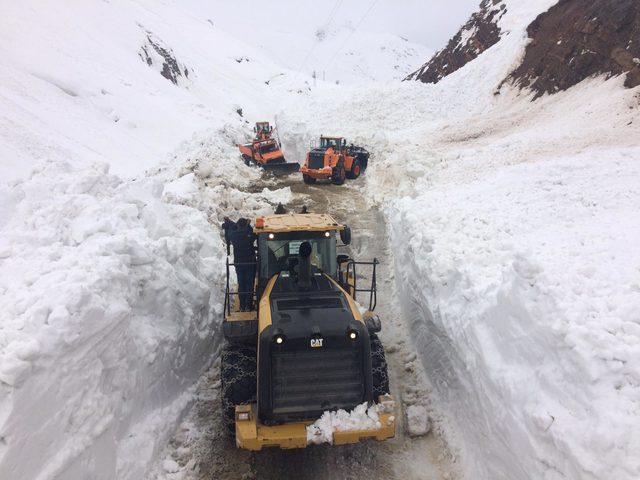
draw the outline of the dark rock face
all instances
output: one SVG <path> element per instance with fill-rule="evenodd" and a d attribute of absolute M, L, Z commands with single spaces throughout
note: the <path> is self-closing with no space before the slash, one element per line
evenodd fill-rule
<path fill-rule="evenodd" d="M 497 23 L 507 10 L 503 0 L 482 0 L 479 11 L 473 14 L 471 18 L 449 42 L 445 48 L 437 53 L 432 59 L 415 72 L 406 77 L 405 80 L 416 80 L 426 83 L 436 83 L 476 58 L 482 53 L 499 41 L 501 33 Z"/>
<path fill-rule="evenodd" d="M 630 88 L 640 85 L 640 0 L 560 0 L 556 5 L 538 17 L 527 29 L 532 42 L 527 46 L 523 62 L 511 75 L 509 79 L 522 88 L 531 88 L 537 98 L 545 93 L 553 93 L 570 88 L 588 77 L 603 74 L 609 77 L 626 73 L 625 86 Z"/>
<path fill-rule="evenodd" d="M 175 56 L 171 48 L 166 46 L 150 32 L 147 32 L 147 43 L 141 47 L 139 54 L 140 58 L 148 65 L 152 67 L 157 64 L 160 74 L 173 83 L 178 85 L 180 77 L 188 78 L 189 74 L 188 68 L 180 65 Z"/>

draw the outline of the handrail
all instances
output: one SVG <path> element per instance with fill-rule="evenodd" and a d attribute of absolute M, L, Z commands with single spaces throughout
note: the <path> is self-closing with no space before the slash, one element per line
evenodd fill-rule
<path fill-rule="evenodd" d="M 231 303 L 230 298 L 232 295 L 236 295 L 252 293 L 252 301 L 256 302 L 257 300 L 255 289 L 251 292 L 245 291 L 234 291 L 230 290 L 230 267 L 243 266 L 247 266 L 252 265 L 257 267 L 257 262 L 237 262 L 230 263 L 228 256 L 226 259 L 226 280 L 225 295 L 223 311 L 227 312 L 227 315 L 231 314 Z"/>
<path fill-rule="evenodd" d="M 346 272 L 346 280 L 348 281 L 350 270 L 353 269 L 353 299 L 357 300 L 357 292 L 369 292 L 369 310 L 373 311 L 377 305 L 377 280 L 376 276 L 377 272 L 377 266 L 380 262 L 375 258 L 371 262 L 362 261 L 357 261 L 350 259 L 347 263 Z M 361 289 L 357 288 L 357 265 L 368 265 L 372 266 L 372 275 L 370 288 L 363 288 Z"/>

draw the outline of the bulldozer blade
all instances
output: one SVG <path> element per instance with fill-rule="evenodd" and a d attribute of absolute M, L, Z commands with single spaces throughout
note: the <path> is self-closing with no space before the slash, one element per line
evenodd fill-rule
<path fill-rule="evenodd" d="M 300 167 L 299 163 L 284 163 L 286 162 L 278 163 L 271 162 L 261 166 L 266 170 L 276 173 L 284 173 L 297 172 Z"/>

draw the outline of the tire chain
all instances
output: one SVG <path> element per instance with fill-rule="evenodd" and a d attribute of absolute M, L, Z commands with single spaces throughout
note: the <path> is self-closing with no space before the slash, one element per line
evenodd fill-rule
<path fill-rule="evenodd" d="M 372 333 L 370 336 L 371 348 L 371 361 L 372 367 L 373 389 L 374 399 L 376 400 L 381 395 L 388 394 L 390 389 L 389 386 L 388 369 L 383 345 L 376 334 Z"/>
<path fill-rule="evenodd" d="M 256 349 L 245 346 L 229 344 L 224 347 L 221 357 L 221 399 L 223 420 L 230 434 L 235 433 L 235 406 L 254 402 L 256 397 Z"/>

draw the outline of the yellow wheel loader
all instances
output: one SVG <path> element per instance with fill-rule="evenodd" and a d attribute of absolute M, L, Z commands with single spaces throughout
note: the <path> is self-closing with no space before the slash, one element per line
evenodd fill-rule
<path fill-rule="evenodd" d="M 395 436 L 394 402 L 389 393 L 389 384 L 383 347 L 377 335 L 381 328 L 379 318 L 373 314 L 376 304 L 376 259 L 370 262 L 357 262 L 344 255 L 337 255 L 338 239 L 348 246 L 351 236 L 350 229 L 327 214 L 308 213 L 275 215 L 257 218 L 253 229 L 257 239 L 257 252 L 254 311 L 238 311 L 238 295 L 247 293 L 232 290 L 228 274 L 237 266 L 227 260 L 227 281 L 223 329 L 225 340 L 221 356 L 221 396 L 224 421 L 239 448 L 256 451 L 265 447 L 302 448 L 307 446 L 307 427 L 328 411 L 343 409 L 349 411 L 366 402 L 380 413 L 376 428 L 333 431 L 333 445 L 352 443 L 369 438 L 384 440 Z M 357 267 L 370 269 L 371 285 L 365 289 L 357 285 Z M 356 301 L 357 293 L 367 293 L 369 309 L 361 308 Z"/>

